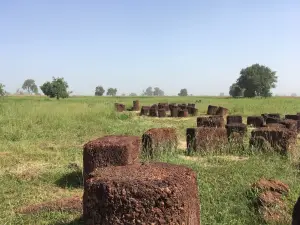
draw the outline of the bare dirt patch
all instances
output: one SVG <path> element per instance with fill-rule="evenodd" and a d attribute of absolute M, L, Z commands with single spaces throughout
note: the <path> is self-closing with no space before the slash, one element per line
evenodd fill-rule
<path fill-rule="evenodd" d="M 46 211 L 58 211 L 77 212 L 82 212 L 82 201 L 81 197 L 77 196 L 67 198 L 63 198 L 59 200 L 52 201 L 35 204 L 22 207 L 17 210 L 17 213 L 24 214 L 32 214 L 41 212 Z"/>

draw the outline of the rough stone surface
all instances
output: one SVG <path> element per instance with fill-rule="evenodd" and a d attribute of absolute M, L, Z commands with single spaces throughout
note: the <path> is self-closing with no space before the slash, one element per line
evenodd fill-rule
<path fill-rule="evenodd" d="M 178 111 L 178 117 L 188 117 L 189 113 L 188 114 L 188 109 L 182 109 Z"/>
<path fill-rule="evenodd" d="M 126 110 L 125 105 L 124 104 L 116 103 L 115 104 L 115 108 L 117 112 L 122 112 Z"/>
<path fill-rule="evenodd" d="M 233 124 L 240 123 L 244 122 L 242 120 L 242 116 L 238 115 L 230 115 L 228 116 L 227 117 L 227 124 Z"/>
<path fill-rule="evenodd" d="M 171 103 L 170 102 L 169 107 L 170 112 L 172 109 L 172 108 L 177 107 L 177 104 L 175 103 Z"/>
<path fill-rule="evenodd" d="M 263 151 L 267 152 L 272 150 L 272 146 L 270 144 L 264 137 L 260 136 L 255 136 L 257 137 L 251 137 L 249 140 L 249 145 L 255 147 L 261 151 Z"/>
<path fill-rule="evenodd" d="M 172 106 L 171 109 L 171 117 L 178 117 L 179 108 L 176 106 Z"/>
<path fill-rule="evenodd" d="M 294 115 L 285 115 L 285 119 L 298 120 L 300 120 L 300 115 L 296 115 L 298 114 Z"/>
<path fill-rule="evenodd" d="M 223 116 L 227 116 L 229 112 L 229 110 L 228 109 L 223 107 L 219 107 L 216 113 L 216 115 Z"/>
<path fill-rule="evenodd" d="M 142 135 L 143 153 L 147 155 L 148 156 L 153 157 L 154 154 L 157 153 L 168 150 L 176 149 L 178 144 L 178 140 L 177 133 L 175 128 L 152 128 L 147 131 Z"/>
<path fill-rule="evenodd" d="M 207 114 L 210 115 L 216 115 L 217 111 L 219 107 L 217 106 L 209 105 L 208 107 Z"/>
<path fill-rule="evenodd" d="M 258 137 L 262 137 L 270 144 L 273 149 L 278 151 L 281 153 L 285 154 L 291 151 L 293 151 L 296 144 L 297 134 L 296 132 L 289 130 L 285 128 L 284 129 L 280 129 L 272 127 L 262 127 L 264 128 L 259 128 L 252 131 L 251 134 L 251 138 L 255 140 Z M 250 143 L 251 145 L 251 141 L 250 139 Z"/>
<path fill-rule="evenodd" d="M 191 106 L 188 106 L 188 113 L 192 116 L 197 116 L 198 112 L 198 109 Z"/>
<path fill-rule="evenodd" d="M 292 225 L 300 225 L 300 196 L 297 200 L 296 204 L 294 206 L 292 216 Z"/>
<path fill-rule="evenodd" d="M 135 100 L 134 102 L 133 100 L 133 106 L 132 110 L 135 111 L 139 111 L 140 109 L 140 104 L 139 100 Z"/>
<path fill-rule="evenodd" d="M 156 105 L 154 105 L 150 107 L 149 112 L 149 116 L 152 117 L 158 117 L 158 106 Z"/>
<path fill-rule="evenodd" d="M 158 110 L 158 117 L 166 117 L 166 110 L 163 108 L 159 109 Z"/>
<path fill-rule="evenodd" d="M 209 151 L 218 150 L 225 146 L 224 145 L 228 143 L 227 132 L 225 128 L 219 128 L 203 127 L 200 127 L 196 128 L 188 128 L 186 131 L 186 136 L 187 146 L 188 152 L 193 151 L 199 152 L 200 151 Z"/>
<path fill-rule="evenodd" d="M 265 124 L 264 127 L 270 127 L 280 129 L 281 128 L 282 129 L 286 128 L 286 126 L 282 124 L 276 123 L 268 123 L 270 124 Z"/>
<path fill-rule="evenodd" d="M 169 108 L 169 104 L 167 103 L 158 103 L 158 109 L 164 109 L 166 112 L 170 110 Z"/>
<path fill-rule="evenodd" d="M 94 170 L 99 167 L 116 166 L 122 166 L 135 163 L 139 161 L 139 158 L 141 146 L 141 138 L 136 136 L 114 135 L 109 136 L 105 136 L 89 142 L 84 145 L 83 154 L 83 176 L 85 182 L 87 175 Z"/>
<path fill-rule="evenodd" d="M 300 133 L 300 114 L 295 114 L 297 115 L 285 115 L 285 119 L 288 119 L 297 121 L 297 132 Z"/>
<path fill-rule="evenodd" d="M 265 120 L 266 124 L 276 123 L 280 123 L 281 121 L 281 119 L 279 118 L 271 117 L 267 117 Z"/>
<path fill-rule="evenodd" d="M 270 113 L 269 112 L 268 117 L 280 119 L 281 118 L 279 113 Z"/>
<path fill-rule="evenodd" d="M 248 116 L 247 119 L 247 125 L 249 125 L 255 127 L 263 127 L 264 123 L 264 118 L 261 116 Z"/>
<path fill-rule="evenodd" d="M 180 104 L 178 105 L 179 109 L 183 110 L 187 109 L 187 105 L 185 104 Z"/>
<path fill-rule="evenodd" d="M 281 121 L 280 120 L 280 124 L 284 125 L 286 128 L 292 131 L 297 132 L 298 130 L 298 122 L 295 120 L 289 119 L 285 119 Z"/>
<path fill-rule="evenodd" d="M 217 127 L 224 128 L 225 126 L 225 121 L 223 117 L 219 116 L 212 116 L 208 117 L 198 117 L 197 120 L 197 127 Z"/>
<path fill-rule="evenodd" d="M 140 113 L 141 116 L 147 116 L 149 113 L 151 107 L 149 106 L 142 106 Z"/>
<path fill-rule="evenodd" d="M 91 174 L 90 178 L 85 186 L 83 200 L 83 216 L 85 225 L 96 225 L 109 224 L 113 225 L 146 224 L 144 225 L 157 224 L 200 225 L 200 204 L 197 183 L 197 175 L 192 169 L 182 166 L 156 162 L 156 163 L 138 164 L 115 168 L 109 167 L 98 170 Z"/>
<path fill-rule="evenodd" d="M 246 135 L 247 131 L 247 126 L 246 124 L 238 123 L 234 123 L 230 124 L 227 124 L 226 127 L 227 133 L 229 140 L 237 141 L 242 143 L 243 141 L 243 137 Z"/>

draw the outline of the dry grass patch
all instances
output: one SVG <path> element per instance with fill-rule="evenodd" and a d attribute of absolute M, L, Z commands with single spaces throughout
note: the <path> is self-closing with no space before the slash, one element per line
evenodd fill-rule
<path fill-rule="evenodd" d="M 59 199 L 52 201 L 44 202 L 36 204 L 24 206 L 16 210 L 17 213 L 24 214 L 29 214 L 38 213 L 46 211 L 55 211 L 74 212 L 82 212 L 82 198 L 79 196 L 75 196 L 71 197 Z"/>
<path fill-rule="evenodd" d="M 0 170 L 0 176 L 1 176 L 7 173 L 11 174 L 15 176 L 20 179 L 26 180 L 30 180 L 38 178 L 40 174 L 41 174 L 47 170 L 53 168 L 54 166 L 53 164 L 49 163 L 42 162 L 36 161 L 28 161 L 30 162 L 26 162 L 20 163 L 13 167 L 9 167 L 3 168 Z"/>

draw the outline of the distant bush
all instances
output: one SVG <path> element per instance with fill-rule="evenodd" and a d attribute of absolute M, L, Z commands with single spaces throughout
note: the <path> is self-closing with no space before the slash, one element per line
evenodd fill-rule
<path fill-rule="evenodd" d="M 64 81 L 64 78 L 57 78 L 53 77 L 53 81 L 51 82 L 49 82 L 49 81 L 43 84 L 40 88 L 45 95 L 51 98 L 56 98 L 58 99 L 63 98 L 67 98 L 69 97 L 69 93 L 67 90 L 69 86 L 68 85 L 66 81 Z"/>

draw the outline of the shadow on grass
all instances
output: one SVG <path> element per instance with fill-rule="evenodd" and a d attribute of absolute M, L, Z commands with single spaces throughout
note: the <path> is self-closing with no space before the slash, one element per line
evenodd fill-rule
<path fill-rule="evenodd" d="M 56 225 L 82 225 L 84 224 L 83 219 L 82 217 L 78 217 L 80 218 L 76 218 L 75 220 L 68 222 L 60 222 L 53 224 Z"/>
<path fill-rule="evenodd" d="M 82 188 L 83 186 L 83 178 L 82 171 L 77 170 L 70 173 L 66 174 L 60 178 L 55 182 L 56 185 L 62 188 Z"/>

